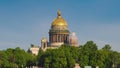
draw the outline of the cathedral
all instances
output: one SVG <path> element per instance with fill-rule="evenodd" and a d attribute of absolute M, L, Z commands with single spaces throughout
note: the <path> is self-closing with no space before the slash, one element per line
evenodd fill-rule
<path fill-rule="evenodd" d="M 54 49 L 59 47 L 64 44 L 69 44 L 67 45 L 78 47 L 78 39 L 74 31 L 72 34 L 73 35 L 70 35 L 70 31 L 69 31 L 67 23 L 63 17 L 61 15 L 60 9 L 59 11 L 58 9 L 57 16 L 53 21 L 51 24 L 51 27 L 48 33 L 49 33 L 49 42 L 46 37 L 43 37 L 41 40 L 41 47 L 32 45 L 29 49 L 28 51 L 35 55 L 38 55 L 39 49 L 42 49 L 44 51 L 47 49 Z"/>
<path fill-rule="evenodd" d="M 46 37 L 43 37 L 41 41 L 41 49 L 45 50 L 51 48 L 53 49 L 56 48 L 60 47 L 62 44 L 70 44 L 68 45 L 78 47 L 78 40 L 74 32 L 73 31 L 72 36 L 70 36 L 70 32 L 68 28 L 67 22 L 65 20 L 61 15 L 60 9 L 59 11 L 58 9 L 57 16 L 53 21 L 51 24 L 51 27 L 48 33 L 49 33 L 49 42 Z"/>

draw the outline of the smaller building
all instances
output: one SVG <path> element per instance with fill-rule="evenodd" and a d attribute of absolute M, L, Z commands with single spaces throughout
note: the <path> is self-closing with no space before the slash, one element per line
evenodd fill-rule
<path fill-rule="evenodd" d="M 41 48 L 44 52 L 47 48 L 48 44 L 47 38 L 45 37 L 43 37 L 41 41 Z"/>
<path fill-rule="evenodd" d="M 70 40 L 70 45 L 73 46 L 78 47 L 78 39 L 75 32 L 73 32 L 71 37 Z"/>
<path fill-rule="evenodd" d="M 83 68 L 92 68 L 92 66 L 86 66 Z"/>
<path fill-rule="evenodd" d="M 31 44 L 31 46 L 28 50 L 28 52 L 29 52 L 35 55 L 38 55 L 39 49 L 41 47 L 37 46 L 36 46 L 32 44 Z"/>
<path fill-rule="evenodd" d="M 81 68 L 78 63 L 76 63 L 74 68 Z"/>
<path fill-rule="evenodd" d="M 96 68 L 99 68 L 99 66 L 96 66 Z"/>

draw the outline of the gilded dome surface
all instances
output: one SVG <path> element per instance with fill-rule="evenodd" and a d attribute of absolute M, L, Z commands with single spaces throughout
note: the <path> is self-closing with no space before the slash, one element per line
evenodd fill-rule
<path fill-rule="evenodd" d="M 65 20 L 61 17 L 61 12 L 59 10 L 57 14 L 58 14 L 58 15 L 56 19 L 52 22 L 52 26 L 67 26 L 67 24 Z"/>

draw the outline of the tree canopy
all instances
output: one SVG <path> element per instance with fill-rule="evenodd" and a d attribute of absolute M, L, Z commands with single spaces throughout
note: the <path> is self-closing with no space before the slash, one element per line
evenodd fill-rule
<path fill-rule="evenodd" d="M 98 49 L 97 44 L 92 41 L 87 41 L 85 44 L 81 45 L 78 47 L 71 46 L 67 44 L 65 44 L 58 48 L 54 49 L 48 49 L 45 51 L 44 51 L 41 49 L 40 48 L 39 52 L 38 56 L 36 56 L 32 54 L 25 51 L 26 50 L 21 49 L 18 47 L 14 49 L 13 48 L 9 48 L 5 50 L 1 50 L 0 53 L 0 68 L 25 68 L 26 66 L 28 67 L 32 66 L 36 66 L 36 65 L 41 67 L 48 68 L 73 68 L 75 64 L 75 63 L 79 63 L 79 65 L 83 68 L 85 67 L 83 66 L 99 66 L 99 68 L 112 68 L 114 65 L 116 68 L 117 64 L 120 64 L 120 53 L 116 51 L 114 51 L 112 50 L 110 45 L 108 45 L 108 44 L 103 47 L 104 48 Z"/>
<path fill-rule="evenodd" d="M 0 68 L 20 68 L 21 67 L 22 68 L 26 66 L 33 65 L 34 65 L 36 60 L 35 56 L 29 53 L 24 51 L 24 50 L 19 48 L 18 46 L 17 48 L 13 49 L 12 48 L 8 48 L 7 50 L 0 51 Z"/>
<path fill-rule="evenodd" d="M 109 45 L 105 45 L 102 49 L 98 49 L 97 44 L 92 41 L 89 41 L 87 42 L 83 45 L 79 46 L 81 47 L 76 47 L 65 44 L 60 47 L 57 49 L 47 49 L 44 53 L 41 49 L 38 56 L 39 58 L 39 65 L 46 68 L 72 68 L 74 67 L 75 63 L 80 63 L 78 64 L 82 67 L 87 66 L 99 66 L 99 68 L 112 68 L 113 64 L 118 65 L 116 64 L 120 64 L 120 53 L 115 51 L 113 51 L 111 50 L 111 46 Z"/>

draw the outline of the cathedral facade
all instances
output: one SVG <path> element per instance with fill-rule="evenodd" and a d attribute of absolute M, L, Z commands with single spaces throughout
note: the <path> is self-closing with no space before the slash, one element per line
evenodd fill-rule
<path fill-rule="evenodd" d="M 62 18 L 60 10 L 57 12 L 57 16 L 53 21 L 51 25 L 51 27 L 48 33 L 49 33 L 49 42 L 46 37 L 43 37 L 41 41 L 41 47 L 39 48 L 39 46 L 31 45 L 32 46 L 28 49 L 28 53 L 29 52 L 35 55 L 38 55 L 39 49 L 43 49 L 41 50 L 45 51 L 47 49 L 54 49 L 59 47 L 63 44 L 70 44 L 68 45 L 78 47 L 78 40 L 76 34 L 75 36 L 75 32 L 74 31 L 70 37 L 70 32 L 68 28 L 67 22 Z"/>
<path fill-rule="evenodd" d="M 61 46 L 63 44 L 68 44 L 72 46 L 78 47 L 78 40 L 74 32 L 72 35 L 72 37 L 70 37 L 70 32 L 68 28 L 67 21 L 66 23 L 65 19 L 62 18 L 60 10 L 58 10 L 56 19 L 54 19 L 51 25 L 51 27 L 49 31 L 49 40 L 48 42 L 47 38 L 43 37 L 41 41 L 41 47 L 44 51 L 45 50 L 49 48 L 57 48 Z"/>

